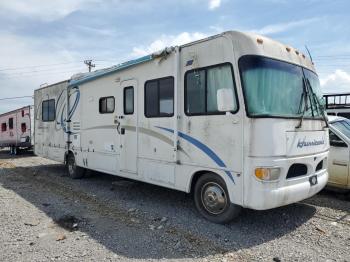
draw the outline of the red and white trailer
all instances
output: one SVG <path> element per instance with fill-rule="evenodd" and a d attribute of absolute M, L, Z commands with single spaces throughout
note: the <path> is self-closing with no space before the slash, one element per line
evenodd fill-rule
<path fill-rule="evenodd" d="M 27 106 L 22 108 L 11 111 L 0 115 L 0 148 L 9 147 L 12 154 L 17 154 L 19 148 L 28 149 L 32 148 L 33 144 L 34 121 L 33 116 L 33 106 Z"/>

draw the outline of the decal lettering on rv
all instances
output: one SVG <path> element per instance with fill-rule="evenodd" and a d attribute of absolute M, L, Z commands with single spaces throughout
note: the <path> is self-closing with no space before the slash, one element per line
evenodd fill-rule
<path fill-rule="evenodd" d="M 313 141 L 307 141 L 305 136 L 303 140 L 299 139 L 297 144 L 297 148 L 301 148 L 305 147 L 314 146 L 324 145 L 325 143 L 326 142 L 322 139 L 323 140 L 318 140 L 314 139 Z"/>

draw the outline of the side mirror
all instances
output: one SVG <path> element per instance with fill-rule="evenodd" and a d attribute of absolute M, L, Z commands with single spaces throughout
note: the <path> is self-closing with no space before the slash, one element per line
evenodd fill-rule
<path fill-rule="evenodd" d="M 226 112 L 233 111 L 236 109 L 236 106 L 234 94 L 232 89 L 221 88 L 223 89 L 217 89 L 217 102 L 218 110 L 222 112 Z"/>

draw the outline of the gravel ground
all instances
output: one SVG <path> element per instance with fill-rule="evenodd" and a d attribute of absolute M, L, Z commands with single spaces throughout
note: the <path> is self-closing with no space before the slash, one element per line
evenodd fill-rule
<path fill-rule="evenodd" d="M 4 151 L 0 151 L 0 261 L 129 261 L 142 260 L 191 261 L 350 261 L 350 200 L 348 195 L 326 191 L 310 199 L 289 206 L 267 211 L 244 210 L 238 219 L 227 225 L 216 225 L 201 218 L 195 209 L 190 195 L 143 183 L 130 181 L 95 172 L 88 172 L 88 177 L 81 180 L 72 180 L 66 176 L 65 167 L 52 161 L 40 158 L 27 153 L 16 157 L 10 156 Z"/>

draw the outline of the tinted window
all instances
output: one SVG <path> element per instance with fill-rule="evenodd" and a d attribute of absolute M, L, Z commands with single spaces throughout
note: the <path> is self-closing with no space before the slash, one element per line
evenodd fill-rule
<path fill-rule="evenodd" d="M 27 129 L 26 127 L 26 123 L 22 123 L 21 125 L 21 129 L 22 133 L 25 133 Z"/>
<path fill-rule="evenodd" d="M 244 93 L 248 116 L 253 117 L 274 117 L 297 118 L 303 115 L 306 117 L 318 118 L 322 116 L 324 110 L 320 106 L 323 102 L 319 79 L 315 73 L 296 65 L 266 57 L 256 56 L 244 56 L 239 59 L 239 66 L 241 73 L 242 88 Z M 304 99 L 306 94 L 308 99 Z"/>
<path fill-rule="evenodd" d="M 147 81 L 145 85 L 145 117 L 168 117 L 173 116 L 174 108 L 174 80 L 171 76 L 167 78 L 159 79 Z"/>
<path fill-rule="evenodd" d="M 173 114 L 173 110 L 174 106 L 173 101 L 174 103 L 174 93 L 173 80 L 172 78 L 168 78 L 159 81 L 159 111 L 160 115 L 168 116 L 172 116 Z"/>
<path fill-rule="evenodd" d="M 331 125 L 338 129 L 339 131 L 350 139 L 350 120 L 346 119 L 346 120 L 337 121 L 332 123 Z"/>
<path fill-rule="evenodd" d="M 132 87 L 127 87 L 125 88 L 124 89 L 124 114 L 133 114 L 134 112 L 134 88 Z"/>
<path fill-rule="evenodd" d="M 340 147 L 347 147 L 347 145 L 344 141 L 331 131 L 329 131 L 329 135 L 330 143 L 331 146 Z"/>
<path fill-rule="evenodd" d="M 102 114 L 109 113 L 113 113 L 115 108 L 115 98 L 113 97 L 101 97 L 99 101 L 99 112 Z"/>
<path fill-rule="evenodd" d="M 9 129 L 13 129 L 13 118 L 9 118 Z"/>
<path fill-rule="evenodd" d="M 350 119 L 350 113 L 338 113 L 338 116 L 344 117 Z"/>
<path fill-rule="evenodd" d="M 185 94 L 186 98 L 185 107 L 185 111 L 187 115 L 194 115 L 217 114 L 223 114 L 225 113 L 218 110 L 217 99 L 217 91 L 221 89 L 231 89 L 235 95 L 235 86 L 231 67 L 228 63 L 223 65 L 219 65 L 192 71 L 189 71 L 186 75 Z M 235 111 L 237 110 L 237 103 L 238 102 L 234 101 L 236 106 Z M 236 98 L 233 99 L 237 100 Z"/>
<path fill-rule="evenodd" d="M 49 100 L 46 100 L 42 102 L 42 120 L 45 121 L 54 121 L 55 119 L 55 100 L 53 99 Z"/>
<path fill-rule="evenodd" d="M 187 100 L 186 107 L 186 113 L 189 114 L 198 114 L 205 113 L 206 111 L 206 102 L 205 95 L 206 97 L 205 84 L 205 70 L 197 70 L 199 71 L 194 71 L 187 74 L 186 81 L 187 85 L 186 86 L 186 96 Z"/>

